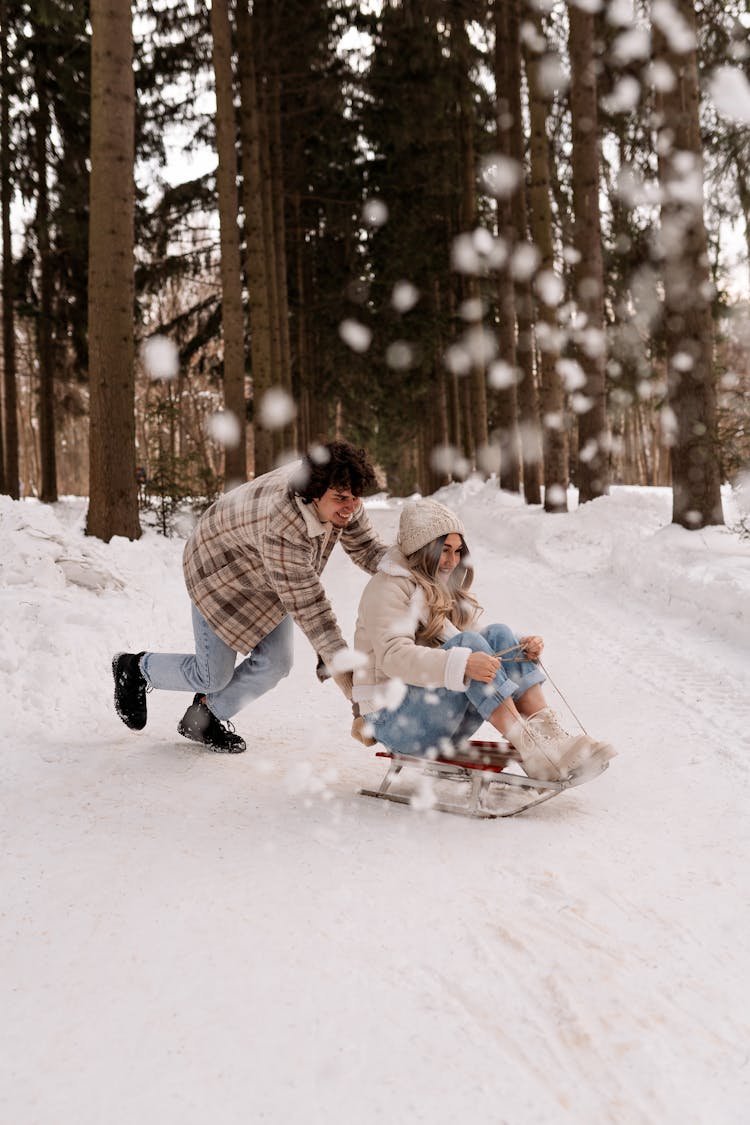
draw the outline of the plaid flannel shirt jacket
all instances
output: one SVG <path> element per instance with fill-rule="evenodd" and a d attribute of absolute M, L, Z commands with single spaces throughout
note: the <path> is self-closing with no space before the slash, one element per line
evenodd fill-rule
<path fill-rule="evenodd" d="M 291 482 L 299 463 L 269 472 L 219 498 L 201 518 L 186 544 L 183 560 L 185 580 L 190 599 L 224 642 L 240 653 L 248 653 L 287 616 L 291 615 L 327 664 L 336 652 L 347 646 L 319 578 L 333 548 L 339 539 L 352 560 L 369 573 L 374 573 L 387 547 L 379 541 L 361 504 L 344 530 L 320 523 L 311 508 L 303 514 Z"/>

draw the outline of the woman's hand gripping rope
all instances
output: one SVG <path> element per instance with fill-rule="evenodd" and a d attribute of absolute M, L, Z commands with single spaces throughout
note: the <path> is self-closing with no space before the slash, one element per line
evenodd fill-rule
<path fill-rule="evenodd" d="M 469 679 L 488 684 L 492 682 L 504 658 L 506 662 L 538 661 L 545 644 L 540 636 L 528 636 L 520 639 L 519 643 L 506 649 L 491 655 L 479 652 L 472 653 L 467 661 L 466 674 Z M 509 653 L 521 653 L 514 657 Z"/>
<path fill-rule="evenodd" d="M 540 636 L 532 635 L 530 636 L 522 637 L 518 643 L 494 654 L 495 658 L 505 658 L 505 662 L 509 663 L 527 661 L 539 661 L 544 647 L 543 639 Z M 510 656 L 507 654 L 521 652 L 519 656 Z"/>

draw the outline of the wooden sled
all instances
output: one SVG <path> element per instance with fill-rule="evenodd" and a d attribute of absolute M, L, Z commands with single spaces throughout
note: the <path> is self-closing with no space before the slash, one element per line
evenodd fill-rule
<path fill-rule="evenodd" d="M 415 804 L 442 812 L 480 819 L 495 819 L 517 815 L 597 776 L 608 767 L 608 762 L 593 761 L 558 782 L 530 778 L 523 774 L 509 771 L 507 767 L 519 762 L 521 758 L 507 742 L 471 740 L 466 751 L 457 752 L 455 757 L 419 757 L 382 750 L 376 752 L 376 757 L 389 759 L 389 766 L 378 790 L 360 789 L 359 795 L 405 804 Z M 429 777 L 441 782 L 457 783 L 460 788 L 458 801 L 435 799 L 424 805 L 414 793 L 394 791 L 392 785 L 402 772 L 411 769 L 423 777 Z M 511 800 L 520 793 L 522 797 L 520 802 Z"/>

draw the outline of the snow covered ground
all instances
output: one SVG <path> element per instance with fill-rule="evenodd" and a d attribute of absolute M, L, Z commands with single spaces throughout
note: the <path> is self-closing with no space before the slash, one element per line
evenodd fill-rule
<path fill-rule="evenodd" d="M 174 731 L 188 697 L 156 692 L 149 696 L 149 725 L 139 735 L 127 730 L 113 712 L 110 658 L 116 650 L 189 648 L 189 614 L 180 574 L 181 541 L 157 537 L 103 544 L 82 537 L 83 501 L 69 500 L 50 508 L 0 497 L 2 888 L 0 939 L 0 1119 L 19 1125 L 270 1123 L 449 1123 L 619 1125 L 747 1122 L 750 1104 L 750 915 L 748 874 L 750 725 L 750 543 L 722 528 L 692 534 L 670 526 L 667 491 L 623 489 L 566 516 L 547 516 L 486 485 L 472 481 L 439 494 L 466 520 L 485 616 L 546 637 L 545 666 L 591 733 L 613 740 L 620 753 L 604 776 L 515 820 L 471 821 L 360 798 L 357 789 L 381 780 L 374 755 L 349 739 L 347 707 L 334 685 L 318 685 L 309 643 L 298 633 L 296 667 L 288 680 L 236 720 L 250 747 L 237 758 L 205 753 Z M 350 637 L 364 575 L 337 551 L 324 577 L 340 621 Z M 399 501 L 373 500 L 372 518 L 384 539 L 395 534 Z"/>

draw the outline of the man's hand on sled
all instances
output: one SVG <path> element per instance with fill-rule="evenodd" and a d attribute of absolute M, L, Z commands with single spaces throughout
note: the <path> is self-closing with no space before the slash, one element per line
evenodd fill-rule
<path fill-rule="evenodd" d="M 341 690 L 347 699 L 351 702 L 352 698 L 353 680 L 352 672 L 348 670 L 334 671 L 319 654 L 316 670 L 317 677 L 322 684 L 331 678 Z"/>
<path fill-rule="evenodd" d="M 334 673 L 332 678 L 348 700 L 352 702 L 353 678 L 352 672 L 340 672 Z"/>
<path fill-rule="evenodd" d="M 365 655 L 352 648 L 344 647 L 335 652 L 327 662 L 326 667 L 327 671 L 348 700 L 352 701 L 353 681 L 353 671 L 367 663 Z"/>

